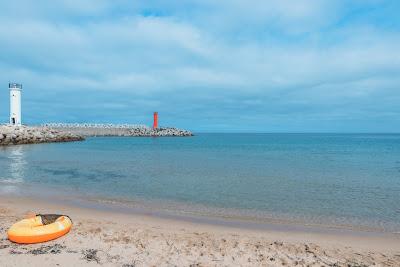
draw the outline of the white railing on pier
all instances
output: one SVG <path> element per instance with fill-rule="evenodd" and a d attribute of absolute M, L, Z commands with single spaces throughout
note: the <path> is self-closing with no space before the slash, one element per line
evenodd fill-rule
<path fill-rule="evenodd" d="M 124 129 L 133 129 L 131 128 L 138 129 L 146 129 L 150 128 L 149 126 L 138 124 L 121 124 L 101 123 L 47 123 L 42 125 L 42 126 L 54 128 L 94 128 L 113 129 L 117 128 Z"/>

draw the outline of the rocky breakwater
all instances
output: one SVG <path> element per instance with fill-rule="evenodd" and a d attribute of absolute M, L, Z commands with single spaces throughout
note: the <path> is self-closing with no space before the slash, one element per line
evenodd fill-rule
<path fill-rule="evenodd" d="M 136 129 L 130 129 L 128 135 L 129 136 L 139 136 L 137 137 L 144 136 L 167 137 L 175 137 L 173 136 L 180 137 L 193 136 L 193 135 L 190 131 L 178 129 L 176 128 L 155 128 L 157 129 L 149 128 L 138 128 Z"/>
<path fill-rule="evenodd" d="M 29 144 L 41 143 L 56 142 L 61 142 L 80 141 L 85 139 L 81 136 L 76 134 L 57 130 L 46 127 L 34 127 L 22 126 L 4 125 L 0 125 L 0 146 L 8 145 Z"/>
<path fill-rule="evenodd" d="M 156 129 L 143 125 L 133 125 L 125 124 L 121 125 L 107 124 L 76 124 L 54 123 L 43 125 L 49 127 L 63 131 L 67 131 L 78 135 L 87 136 L 115 136 L 138 137 L 181 137 L 194 136 L 190 131 L 169 127 L 161 127 Z"/>

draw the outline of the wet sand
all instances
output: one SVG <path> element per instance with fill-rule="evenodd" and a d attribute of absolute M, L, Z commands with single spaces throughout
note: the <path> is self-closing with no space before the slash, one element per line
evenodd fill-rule
<path fill-rule="evenodd" d="M 1 196 L 0 201 L 0 266 L 89 266 L 93 265 L 112 266 L 373 266 L 400 266 L 400 238 L 398 234 L 343 231 L 327 231 L 308 229 L 301 227 L 281 227 L 257 229 L 247 228 L 243 224 L 219 225 L 172 218 L 163 218 L 151 215 L 79 207 L 72 205 L 33 199 Z M 67 214 L 73 219 L 74 225 L 72 231 L 62 238 L 42 244 L 28 245 L 16 245 L 7 240 L 6 231 L 10 225 L 24 217 L 27 213 L 32 211 L 36 213 L 60 213 Z"/>

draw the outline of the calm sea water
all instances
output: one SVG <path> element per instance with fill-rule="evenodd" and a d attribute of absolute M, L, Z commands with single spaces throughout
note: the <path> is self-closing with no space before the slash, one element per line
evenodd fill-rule
<path fill-rule="evenodd" d="M 31 145 L 0 148 L 0 192 L 17 192 L 24 187 L 34 186 L 55 191 L 70 192 L 79 195 L 126 202 L 140 200 L 163 204 L 170 203 L 169 208 L 186 209 L 191 212 L 210 210 L 216 213 L 231 213 L 237 215 L 283 219 L 315 223 L 339 225 L 369 226 L 390 231 L 400 231 L 400 135 L 386 134 L 200 134 L 191 138 L 90 138 L 84 142 Z"/>

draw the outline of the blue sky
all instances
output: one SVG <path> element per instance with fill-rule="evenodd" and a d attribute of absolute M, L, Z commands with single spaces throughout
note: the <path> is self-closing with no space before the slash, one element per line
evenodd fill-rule
<path fill-rule="evenodd" d="M 400 132 L 400 1 L 368 0 L 339 1 L 329 0 L 240 0 L 136 1 L 75 0 L 43 1 L 0 1 L 0 83 L 4 89 L 0 91 L 0 121 L 8 121 L 8 81 L 23 83 L 23 122 L 31 124 L 60 121 L 76 122 L 151 123 L 153 110 L 160 112 L 160 125 L 186 128 L 196 131 L 237 132 Z"/>

